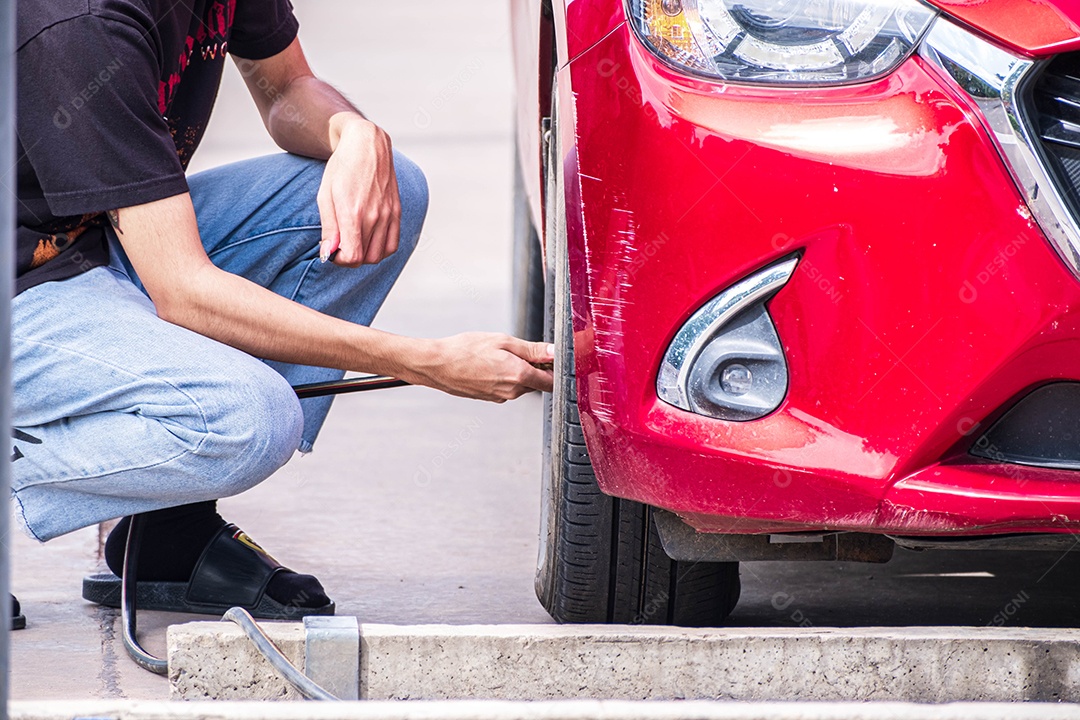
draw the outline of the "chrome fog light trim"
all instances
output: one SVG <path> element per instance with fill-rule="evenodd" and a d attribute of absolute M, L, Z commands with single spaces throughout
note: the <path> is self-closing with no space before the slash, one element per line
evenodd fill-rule
<path fill-rule="evenodd" d="M 997 141 L 999 152 L 1018 185 L 1033 216 L 1058 253 L 1076 275 L 1080 276 L 1080 229 L 1041 158 L 1038 137 L 1023 113 L 1021 99 L 1027 86 L 1038 74 L 1044 63 L 1017 56 L 947 20 L 939 18 L 929 31 L 920 50 L 920 55 L 953 79 L 974 101 L 981 111 L 988 129 Z"/>
<path fill-rule="evenodd" d="M 777 408 L 786 394 L 788 375 L 786 361 L 775 327 L 763 304 L 788 282 L 798 263 L 798 258 L 792 257 L 761 270 L 725 290 L 702 306 L 679 330 L 666 351 L 657 379 L 657 392 L 660 399 L 684 410 L 725 420 L 744 421 L 763 417 Z"/>

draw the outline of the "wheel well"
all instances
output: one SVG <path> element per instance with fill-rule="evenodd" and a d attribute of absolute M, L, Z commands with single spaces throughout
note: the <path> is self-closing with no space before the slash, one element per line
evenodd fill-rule
<path fill-rule="evenodd" d="M 551 113 L 551 96 L 555 73 L 558 66 L 556 34 L 554 19 L 554 12 L 551 0 L 543 0 L 541 4 L 540 33 L 538 40 L 538 68 L 539 80 L 538 84 L 539 104 L 541 118 L 550 117 Z"/>

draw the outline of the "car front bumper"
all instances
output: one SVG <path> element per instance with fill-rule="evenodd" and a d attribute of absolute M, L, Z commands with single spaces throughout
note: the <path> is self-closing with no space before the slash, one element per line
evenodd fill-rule
<path fill-rule="evenodd" d="M 571 284 L 580 411 L 592 461 L 603 491 L 674 511 L 699 530 L 729 533 L 785 532 L 824 529 L 931 535 L 1070 531 L 1080 528 L 1080 473 L 978 460 L 967 449 L 1014 402 L 1048 381 L 1080 379 L 1080 285 L 1047 240 L 1030 212 L 971 98 L 922 57 L 911 57 L 895 72 L 877 81 L 832 89 L 771 89 L 710 83 L 676 74 L 647 52 L 624 24 L 560 71 L 560 99 L 571 120 L 560 124 L 566 176 Z M 657 398 L 656 373 L 672 336 L 707 300 L 747 275 L 794 252 L 802 256 L 790 282 L 767 304 L 789 362 L 789 391 L 779 410 L 757 421 L 717 421 L 676 408 Z"/>

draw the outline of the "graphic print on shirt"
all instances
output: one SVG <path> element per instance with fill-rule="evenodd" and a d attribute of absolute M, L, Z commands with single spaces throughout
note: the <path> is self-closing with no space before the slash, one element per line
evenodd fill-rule
<path fill-rule="evenodd" d="M 30 269 L 38 268 L 56 257 L 89 228 L 85 224 L 68 231 L 45 236 L 40 239 L 34 251 Z M 90 218 L 84 218 L 85 222 Z"/>
<path fill-rule="evenodd" d="M 228 41 L 235 17 L 236 0 L 214 0 L 207 5 L 204 18 L 193 18 L 193 25 L 186 38 L 173 69 L 159 84 L 158 110 L 167 121 L 182 165 L 186 168 L 205 129 L 205 124 L 190 125 L 177 122 L 172 111 L 176 102 L 184 103 L 184 88 L 206 90 L 201 78 L 214 78 L 215 86 L 220 80 L 221 67 L 228 51 Z M 185 75 L 194 75 L 203 77 L 189 77 L 187 82 L 181 83 Z"/>
<path fill-rule="evenodd" d="M 19 3 L 18 18 L 17 121 L 21 137 L 17 154 L 16 293 L 46 282 L 66 280 L 110 262 L 105 217 L 89 221 L 82 214 L 148 203 L 188 191 L 184 173 L 203 136 L 219 91 L 226 56 L 235 53 L 256 61 L 279 53 L 295 40 L 298 26 L 290 0 L 31 0 Z M 78 109 L 81 113 L 58 114 L 57 107 Z M 75 86 L 86 88 L 73 99 L 70 93 Z M 96 36 L 115 37 L 115 45 Z"/>

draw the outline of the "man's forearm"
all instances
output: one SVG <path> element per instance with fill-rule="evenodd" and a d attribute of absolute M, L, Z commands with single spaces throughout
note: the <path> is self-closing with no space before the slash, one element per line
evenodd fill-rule
<path fill-rule="evenodd" d="M 308 76 L 294 79 L 279 93 L 268 110 L 266 125 L 277 146 L 289 152 L 318 159 L 328 159 L 336 147 L 344 126 L 352 121 L 363 121 L 363 115 L 332 86 L 314 77 Z"/>
<path fill-rule="evenodd" d="M 183 195 L 109 214 L 119 237 L 163 319 L 265 359 L 392 375 L 412 382 L 424 383 L 423 365 L 436 348 L 436 341 L 402 338 L 322 314 L 280 296 L 241 277 L 223 271 L 210 263 L 198 239 L 198 229 L 189 196 Z"/>
<path fill-rule="evenodd" d="M 406 338 L 327 316 L 277 295 L 249 281 L 207 265 L 191 275 L 182 292 L 165 309 L 159 306 L 159 314 L 165 319 L 259 357 L 286 362 L 366 372 L 400 378 L 412 384 L 430 386 L 455 395 L 498 402 L 514 398 L 530 390 L 552 391 L 552 373 L 526 363 L 550 363 L 553 359 L 553 347 L 492 333 L 469 333 L 437 340 Z"/>
<path fill-rule="evenodd" d="M 434 341 L 401 337 L 328 316 L 289 300 L 244 279 L 207 264 L 191 275 L 183 285 L 183 293 L 158 310 L 164 319 L 259 357 L 279 361 L 395 376 L 416 383 L 423 383 L 422 370 L 426 357 L 434 355 Z"/>

